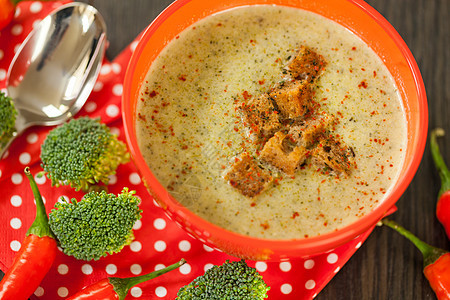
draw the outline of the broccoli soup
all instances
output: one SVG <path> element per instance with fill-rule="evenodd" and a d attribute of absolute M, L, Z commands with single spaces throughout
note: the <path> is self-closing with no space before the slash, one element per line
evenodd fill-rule
<path fill-rule="evenodd" d="M 226 229 L 249 236 L 272 239 L 287 239 L 312 237 L 338 229 L 362 217 L 381 203 L 396 181 L 403 163 L 406 144 L 406 120 L 402 103 L 393 79 L 379 57 L 359 38 L 343 27 L 316 14 L 293 8 L 261 5 L 236 8 L 208 17 L 190 26 L 166 46 L 152 64 L 142 87 L 137 107 L 136 127 L 139 146 L 147 163 L 157 178 L 178 201 L 199 216 Z"/>

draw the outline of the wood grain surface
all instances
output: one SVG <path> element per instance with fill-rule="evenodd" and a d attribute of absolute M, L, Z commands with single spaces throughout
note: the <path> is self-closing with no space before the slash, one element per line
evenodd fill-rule
<path fill-rule="evenodd" d="M 446 161 L 450 164 L 450 117 L 450 86 L 449 73 L 450 67 L 449 36 L 450 0 L 370 0 L 366 1 L 377 10 L 390 22 L 403 38 L 413 54 L 420 68 L 426 88 L 429 108 L 429 130 L 438 126 L 443 128 L 448 132 L 448 136 L 439 141 Z M 388 228 L 375 228 L 371 236 L 320 294 L 315 299 L 436 299 L 422 272 L 422 261 L 420 253 L 406 240 Z M 442 227 L 435 217 L 435 207 L 439 185 L 439 178 L 431 160 L 428 143 L 422 161 L 414 180 L 397 203 L 398 210 L 391 218 L 402 224 L 428 243 L 450 250 L 450 245 Z M 126 47 L 172 0 L 85 0 L 100 11 L 106 20 L 110 45 L 106 55 L 111 59 Z"/>

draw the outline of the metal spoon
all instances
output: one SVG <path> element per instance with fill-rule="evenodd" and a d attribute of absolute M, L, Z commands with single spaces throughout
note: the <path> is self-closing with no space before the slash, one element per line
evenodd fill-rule
<path fill-rule="evenodd" d="M 2 157 L 14 138 L 18 136 L 27 128 L 34 125 L 43 125 L 47 126 L 61 124 L 78 112 L 84 104 L 92 90 L 99 73 L 105 50 L 106 36 L 106 26 L 102 17 L 95 8 L 87 4 L 78 1 L 62 6 L 42 20 L 28 36 L 18 50 L 11 64 L 7 74 L 7 87 L 8 95 L 12 98 L 18 113 L 15 124 L 16 131 L 11 139 L 4 148 L 0 150 L 0 157 Z"/>

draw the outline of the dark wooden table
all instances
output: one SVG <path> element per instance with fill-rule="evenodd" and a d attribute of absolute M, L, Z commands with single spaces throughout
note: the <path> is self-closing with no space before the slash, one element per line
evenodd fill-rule
<path fill-rule="evenodd" d="M 371 0 L 366 1 L 380 12 L 397 30 L 410 48 L 417 61 L 423 77 L 427 91 L 429 108 L 429 128 L 442 127 L 448 132 L 448 136 L 440 141 L 441 150 L 447 153 L 443 155 L 450 165 L 450 117 L 450 88 L 449 71 L 450 53 L 449 32 L 450 0 Z M 318 299 L 435 299 L 434 295 L 422 273 L 422 261 L 420 253 L 406 240 L 387 228 L 377 228 L 369 238 L 345 266 L 319 295 Z M 392 217 L 428 243 L 450 250 L 450 245 L 442 227 L 435 217 L 436 196 L 439 189 L 439 178 L 433 165 L 427 144 L 422 162 L 414 179 L 404 195 L 397 203 L 398 211 Z M 85 0 L 99 9 L 107 22 L 110 44 L 107 54 L 111 60 L 116 55 L 168 5 L 172 0 Z"/>

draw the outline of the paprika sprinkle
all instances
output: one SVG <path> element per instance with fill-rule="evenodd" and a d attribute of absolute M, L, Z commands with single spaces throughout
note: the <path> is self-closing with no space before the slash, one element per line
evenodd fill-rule
<path fill-rule="evenodd" d="M 5 300 L 16 300 L 27 299 L 34 293 L 52 265 L 57 252 L 57 243 L 53 234 L 48 224 L 48 219 L 42 198 L 33 177 L 30 172 L 27 166 L 25 173 L 30 182 L 36 203 L 36 218 L 28 230 L 20 249 L 15 257 L 12 265 L 8 270 L 0 283 L 0 299 Z"/>
<path fill-rule="evenodd" d="M 401 226 L 394 221 L 383 218 L 382 223 L 390 227 L 411 241 L 422 253 L 424 262 L 424 267 L 423 271 L 425 276 L 428 280 L 431 287 L 439 300 L 450 300 L 450 252 L 432 246 L 422 241 L 412 234 L 412 233 Z"/>
<path fill-rule="evenodd" d="M 438 200 L 436 210 L 436 214 L 438 219 L 442 224 L 446 231 L 448 238 L 450 238 L 450 172 L 446 165 L 444 160 L 440 152 L 439 147 L 437 141 L 437 137 L 443 136 L 445 133 L 443 129 L 437 128 L 431 132 L 430 143 L 430 147 L 434 163 L 439 172 L 439 174 L 441 181 L 441 187 L 438 196 Z"/>
<path fill-rule="evenodd" d="M 114 277 L 106 278 L 86 287 L 76 294 L 66 299 L 67 300 L 89 300 L 87 299 L 96 300 L 123 300 L 127 295 L 129 290 L 134 286 L 159 276 L 175 269 L 187 262 L 183 259 L 182 260 L 163 269 L 139 276 L 135 277 L 123 278 Z"/>

